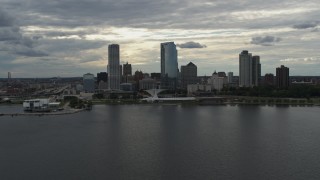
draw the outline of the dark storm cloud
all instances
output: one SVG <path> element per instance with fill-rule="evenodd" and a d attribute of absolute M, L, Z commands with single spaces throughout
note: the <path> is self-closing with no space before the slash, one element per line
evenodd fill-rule
<path fill-rule="evenodd" d="M 319 24 L 315 23 L 305 23 L 301 24 L 297 24 L 293 26 L 293 28 L 298 29 L 305 29 L 318 27 L 316 26 Z"/>
<path fill-rule="evenodd" d="M 220 53 L 221 57 L 230 55 L 235 48 L 246 48 L 238 45 L 246 39 L 251 39 L 251 43 L 264 46 L 270 46 L 280 41 L 280 37 L 285 38 L 288 43 L 284 44 L 286 51 L 276 47 L 271 47 L 267 49 L 275 49 L 274 54 L 286 53 L 285 56 L 295 56 L 294 52 L 297 47 L 293 47 L 302 37 L 302 31 L 293 30 L 292 28 L 301 29 L 308 27 L 302 22 L 314 22 L 320 17 L 319 0 L 308 0 L 303 2 L 299 0 L 242 0 L 215 1 L 201 0 L 163 0 L 159 1 L 141 0 L 54 0 L 47 1 L 28 0 L 0 0 L 1 8 L 5 9 L 6 13 L 0 10 L 0 27 L 7 27 L 0 30 L 0 56 L 16 55 L 16 63 L 26 60 L 39 58 L 22 58 L 18 56 L 26 55 L 33 56 L 50 54 L 44 59 L 55 59 L 58 66 L 52 66 L 52 75 L 57 69 L 79 75 L 79 62 L 94 61 L 100 57 L 106 58 L 107 50 L 102 47 L 110 43 L 120 43 L 125 44 L 128 51 L 134 51 L 137 56 L 143 56 L 145 50 L 137 50 L 128 44 L 134 41 L 141 42 L 151 39 L 149 43 L 155 43 L 152 52 L 147 55 L 146 59 L 152 59 L 158 55 L 159 48 L 158 43 L 170 40 L 184 42 L 192 41 L 199 42 L 205 40 L 208 52 L 216 47 L 231 50 L 226 53 Z M 311 35 L 305 34 L 309 39 L 304 39 L 303 43 L 310 42 L 304 50 L 313 49 L 312 53 L 318 56 L 318 52 L 313 50 L 317 48 L 318 37 L 316 32 Z M 205 59 L 210 59 L 208 53 L 198 54 Z M 310 29 L 310 31 L 319 31 L 319 25 Z M 136 57 L 132 56 L 132 61 L 139 62 Z M 271 33 L 273 36 L 259 36 Z M 99 29 L 91 33 L 90 29 Z M 0 72 L 4 71 L 1 63 Z M 82 67 L 88 68 L 89 63 Z M 151 64 L 157 69 L 158 65 Z M 265 47 L 251 47 L 263 49 Z M 117 36 L 110 33 L 117 33 Z M 7 52 L 4 52 L 5 46 Z M 138 30 L 134 28 L 142 28 Z"/>
<path fill-rule="evenodd" d="M 2 51 L 6 51 L 9 53 L 22 56 L 34 57 L 47 56 L 48 54 L 39 50 L 35 49 L 34 45 L 36 44 L 36 41 L 32 38 L 25 36 L 21 33 L 20 27 L 15 24 L 13 24 L 14 19 L 9 15 L 2 10 L 0 9 L 0 40 L 0 46 L 2 49 Z"/>
<path fill-rule="evenodd" d="M 92 41 L 81 39 L 44 39 L 40 41 L 42 45 L 41 46 L 45 49 L 46 49 L 50 52 L 55 53 L 76 54 L 81 51 L 89 50 L 94 49 L 98 49 L 104 46 L 108 46 L 106 45 L 110 42 L 108 41 L 101 41 L 95 40 L 97 41 Z"/>
<path fill-rule="evenodd" d="M 251 41 L 251 44 L 266 46 L 270 46 L 275 45 L 273 44 L 281 41 L 281 38 L 276 37 L 272 36 L 261 36 L 259 37 L 253 37 Z"/>
<path fill-rule="evenodd" d="M 13 21 L 14 21 L 12 17 L 10 17 L 7 13 L 0 9 L 0 27 L 4 27 L 11 26 L 13 25 Z"/>
<path fill-rule="evenodd" d="M 115 1 L 107 0 L 67 0 L 63 1 L 59 0 L 52 0 L 41 3 L 35 0 L 26 0 L 22 2 L 19 0 L 4 0 L 3 6 L 8 9 L 18 9 L 22 11 L 14 11 L 15 15 L 24 18 L 19 18 L 21 24 L 26 25 L 35 25 L 56 26 L 71 27 L 104 25 L 113 26 L 160 28 L 187 28 L 191 29 L 198 28 L 222 28 L 235 27 L 234 24 L 239 18 L 247 18 L 250 16 L 241 11 L 256 10 L 274 9 L 275 3 L 278 8 L 285 7 L 289 8 L 286 3 L 273 0 L 267 2 L 258 0 L 254 1 L 243 1 L 240 3 L 236 0 L 229 0 L 228 2 L 220 1 L 211 2 L 206 0 L 190 1 L 192 0 L 165 0 L 161 1 L 139 0 L 119 0 Z M 251 18 L 250 21 L 242 21 L 240 25 L 250 27 L 266 27 L 271 24 L 276 25 L 280 25 L 273 22 L 279 22 L 283 25 L 285 21 L 280 20 L 268 23 Z M 286 21 L 295 20 L 295 17 L 287 17 Z M 265 12 L 258 12 L 255 14 L 262 14 Z"/>
<path fill-rule="evenodd" d="M 17 19 L 22 26 L 48 26 L 73 28 L 76 27 L 126 27 L 156 29 L 215 29 L 238 28 L 250 28 L 255 29 L 287 26 L 291 26 L 297 22 L 297 16 L 289 13 L 295 13 L 298 9 L 300 3 L 296 0 L 289 1 L 289 0 L 282 1 L 272 0 L 267 1 L 259 0 L 248 0 L 239 2 L 238 0 L 218 1 L 214 1 L 200 0 L 196 1 L 188 0 L 163 0 L 159 1 L 141 0 L 119 0 L 115 1 L 109 0 L 52 0 L 40 3 L 36 0 L 0 0 L 4 9 L 8 9 Z M 303 16 L 299 16 L 299 22 L 307 21 L 318 18 L 320 14 L 316 11 L 305 11 L 307 12 L 302 11 Z M 284 6 L 287 11 L 285 15 L 277 14 L 277 10 L 282 11 Z M 317 3 L 317 0 L 308 0 L 309 3 Z M 270 14 L 267 11 L 275 11 Z"/>
<path fill-rule="evenodd" d="M 16 47 L 14 53 L 18 55 L 30 57 L 41 57 L 48 56 L 48 53 L 42 51 L 29 48 L 22 46 L 18 47 Z"/>
<path fill-rule="evenodd" d="M 178 47 L 183 48 L 205 48 L 208 46 L 204 45 L 200 45 L 202 44 L 195 42 L 192 41 L 184 43 L 180 44 L 177 44 Z"/>

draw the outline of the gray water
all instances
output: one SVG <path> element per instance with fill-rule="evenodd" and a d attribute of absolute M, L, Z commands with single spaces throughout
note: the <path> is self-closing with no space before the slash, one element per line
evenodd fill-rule
<path fill-rule="evenodd" d="M 92 111 L 60 116 L 22 117 L 0 117 L 0 180 L 30 179 L 34 180 L 57 179 L 178 179 L 302 179 L 320 179 L 320 107 L 279 107 L 257 106 L 189 106 L 167 105 L 124 105 L 114 106 L 100 105 L 94 107 Z M 7 107 L 0 106 L 0 113 L 4 111 Z M 12 111 L 16 108 L 20 112 L 20 107 L 10 107 Z"/>

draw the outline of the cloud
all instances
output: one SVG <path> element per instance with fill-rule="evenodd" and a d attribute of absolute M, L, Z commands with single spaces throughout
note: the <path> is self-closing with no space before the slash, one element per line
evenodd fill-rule
<path fill-rule="evenodd" d="M 55 59 L 51 61 L 41 61 L 44 69 L 45 75 L 49 72 L 54 75 L 63 72 L 67 72 L 76 76 L 82 74 L 82 70 L 87 73 L 105 69 L 107 61 L 107 43 L 120 43 L 122 60 L 127 60 L 134 66 L 142 61 L 148 69 L 141 69 L 150 72 L 158 72 L 160 67 L 156 61 L 159 54 L 159 46 L 160 42 L 173 41 L 180 42 L 181 48 L 207 48 L 201 49 L 201 53 L 195 53 L 191 51 L 183 51 L 179 55 L 185 57 L 179 62 L 185 62 L 198 59 L 199 74 L 212 73 L 212 59 L 221 59 L 220 69 L 234 71 L 237 75 L 238 65 L 234 58 L 235 54 L 245 48 L 262 55 L 266 59 L 272 59 L 277 60 L 289 57 L 319 56 L 318 45 L 320 35 L 314 32 L 319 31 L 319 26 L 311 27 L 320 15 L 320 9 L 318 0 L 299 1 L 285 0 L 244 0 L 240 2 L 236 0 L 207 2 L 209 0 L 165 0 L 161 1 L 139 0 L 64 0 L 53 0 L 40 3 L 36 0 L 0 0 L 0 61 L 0 74 L 9 70 L 8 66 L 4 66 L 4 58 L 9 65 L 12 60 L 16 60 L 15 67 L 19 67 L 27 75 L 33 77 L 33 70 L 26 70 L 26 66 L 32 60 L 37 63 L 41 55 L 45 59 Z M 272 70 L 274 65 L 268 62 L 269 66 L 264 66 L 263 71 Z M 272 46 L 281 40 L 279 36 L 287 41 L 280 46 Z M 295 29 L 308 27 L 307 23 L 310 27 L 309 31 L 299 31 Z M 225 67 L 230 61 L 234 65 L 232 70 Z M 250 42 L 261 46 L 243 44 L 246 40 Z M 98 64 L 94 68 L 90 66 L 94 63 Z M 320 74 L 317 70 L 311 74 Z M 26 64 L 19 64 L 23 60 Z M 306 74 L 311 72 L 306 70 Z"/>
<path fill-rule="evenodd" d="M 17 46 L 19 47 L 15 47 L 14 53 L 18 55 L 30 57 L 41 57 L 48 56 L 49 54 L 43 51 L 39 50 L 37 50 L 23 46 Z"/>
<path fill-rule="evenodd" d="M 38 50 L 34 47 L 37 42 L 36 43 L 36 38 L 31 38 L 22 34 L 19 26 L 13 23 L 14 19 L 6 13 L 0 9 L 0 46 L 2 50 L 7 52 L 11 54 L 22 56 L 35 57 L 48 56 L 48 54 L 42 51 Z"/>
<path fill-rule="evenodd" d="M 177 44 L 178 47 L 183 48 L 205 48 L 208 46 L 204 45 L 200 45 L 202 44 L 195 42 L 192 41 L 184 43 L 180 44 Z"/>
<path fill-rule="evenodd" d="M 270 46 L 275 45 L 273 44 L 281 41 L 281 38 L 276 37 L 272 36 L 260 36 L 258 37 L 254 37 L 252 38 L 250 43 L 252 44 L 266 46 Z"/>
<path fill-rule="evenodd" d="M 0 9 L 0 27 L 5 27 L 10 26 L 13 24 L 13 20 L 14 21 L 12 17 L 7 14 L 7 13 Z"/>
<path fill-rule="evenodd" d="M 318 24 L 316 23 L 305 23 L 301 24 L 297 24 L 293 26 L 293 28 L 298 29 L 306 29 L 313 28 L 317 27 Z"/>

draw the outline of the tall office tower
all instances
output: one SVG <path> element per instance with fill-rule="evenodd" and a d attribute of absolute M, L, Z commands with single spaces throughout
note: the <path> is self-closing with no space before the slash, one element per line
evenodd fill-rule
<path fill-rule="evenodd" d="M 252 59 L 252 85 L 254 86 L 258 86 L 260 84 L 261 78 L 261 71 L 260 56 L 253 56 Z"/>
<path fill-rule="evenodd" d="M 178 76 L 178 65 L 177 54 L 176 45 L 173 43 L 175 42 L 168 42 L 164 43 L 161 43 L 161 76 L 164 77 L 173 78 L 177 78 Z"/>
<path fill-rule="evenodd" d="M 233 83 L 233 72 L 228 72 L 228 83 Z"/>
<path fill-rule="evenodd" d="M 280 88 L 288 88 L 289 86 L 289 68 L 284 66 L 285 65 L 281 65 L 281 67 L 276 68 L 276 79 L 277 87 Z"/>
<path fill-rule="evenodd" d="M 197 66 L 191 62 L 184 66 L 181 66 L 181 86 L 183 89 L 187 89 L 187 85 L 190 84 L 196 84 L 197 82 Z"/>
<path fill-rule="evenodd" d="M 265 75 L 264 80 L 264 84 L 267 86 L 273 86 L 274 84 L 274 75 L 272 73 L 268 73 L 266 74 Z"/>
<path fill-rule="evenodd" d="M 83 76 L 83 87 L 85 92 L 90 93 L 94 93 L 95 91 L 95 82 L 94 75 L 89 73 L 85 74 Z"/>
<path fill-rule="evenodd" d="M 239 54 L 239 86 L 242 87 L 252 87 L 253 83 L 252 76 L 252 55 L 253 54 L 249 53 L 246 49 Z"/>
<path fill-rule="evenodd" d="M 112 44 L 108 46 L 108 88 L 112 90 L 119 90 L 120 88 L 120 78 L 121 80 L 120 71 L 120 54 L 119 49 L 120 49 L 118 44 Z"/>
<path fill-rule="evenodd" d="M 123 75 L 125 76 L 132 75 L 132 68 L 131 64 L 128 64 L 128 62 L 125 64 L 123 64 Z"/>

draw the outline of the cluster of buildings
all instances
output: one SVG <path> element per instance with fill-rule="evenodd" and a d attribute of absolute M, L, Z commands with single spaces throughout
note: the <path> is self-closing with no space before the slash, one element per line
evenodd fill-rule
<path fill-rule="evenodd" d="M 263 85 L 276 85 L 280 88 L 287 88 L 289 85 L 289 69 L 283 65 L 276 70 L 276 76 L 270 73 L 266 74 L 264 78 L 261 75 L 261 69 L 260 56 L 254 55 L 246 50 L 242 51 L 239 55 L 239 76 L 237 77 L 233 76 L 233 72 L 215 72 L 210 76 L 198 76 L 197 71 L 197 66 L 191 62 L 178 68 L 178 54 L 176 46 L 173 42 L 160 43 L 160 53 L 161 57 L 160 68 L 160 73 L 153 73 L 149 74 L 137 70 L 134 74 L 132 71 L 132 65 L 128 63 L 121 65 L 120 62 L 120 46 L 117 44 L 112 44 L 108 46 L 108 61 L 107 72 L 101 72 L 97 74 L 97 78 L 95 78 L 93 74 L 88 73 L 83 76 L 83 89 L 85 92 L 108 91 L 135 91 L 153 89 L 183 90 L 188 91 L 188 94 L 193 94 L 197 92 L 205 92 L 220 91 L 225 87 L 251 87 Z"/>
<path fill-rule="evenodd" d="M 289 87 L 290 82 L 289 75 L 289 68 L 282 65 L 280 67 L 276 68 L 276 76 L 275 76 L 271 73 L 269 73 L 265 74 L 264 78 L 262 78 L 261 73 L 261 69 L 260 56 L 254 55 L 254 56 L 246 50 L 243 50 L 239 55 L 239 87 L 251 87 L 265 85 L 272 86 L 276 86 L 276 87 L 285 89 Z"/>
<path fill-rule="evenodd" d="M 108 45 L 108 64 L 106 72 L 101 72 L 96 75 L 89 73 L 84 74 L 81 78 L 40 78 L 36 79 L 28 78 L 12 78 L 11 72 L 8 72 L 8 78 L 0 79 L 0 96 L 43 97 L 60 94 L 67 95 L 80 95 L 84 96 L 96 93 L 130 93 L 143 90 L 158 89 L 166 89 L 172 92 L 185 92 L 189 95 L 206 94 L 214 93 L 227 87 L 244 87 L 267 86 L 272 86 L 285 89 L 294 84 L 303 84 L 307 85 L 320 84 L 320 77 L 313 76 L 289 76 L 289 68 L 282 65 L 276 69 L 276 74 L 267 73 L 263 77 L 261 74 L 261 67 L 260 56 L 255 55 L 244 49 L 239 55 L 239 76 L 234 76 L 232 72 L 227 72 L 215 71 L 209 76 L 198 76 L 198 72 L 197 65 L 192 62 L 182 65 L 178 68 L 178 52 L 174 42 L 166 42 L 160 44 L 160 72 L 149 73 L 145 73 L 140 70 L 132 71 L 132 65 L 127 62 L 121 65 L 120 47 L 117 43 Z"/>

